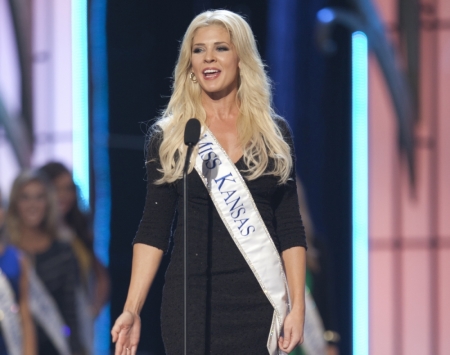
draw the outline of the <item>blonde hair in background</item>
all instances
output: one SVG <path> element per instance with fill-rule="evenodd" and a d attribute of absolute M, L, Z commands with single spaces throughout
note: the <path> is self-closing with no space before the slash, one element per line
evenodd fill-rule
<path fill-rule="evenodd" d="M 24 171 L 15 180 L 13 184 L 10 196 L 9 204 L 6 216 L 6 224 L 9 240 L 13 244 L 20 246 L 21 239 L 20 226 L 20 218 L 18 210 L 18 202 L 23 188 L 30 183 L 37 182 L 43 185 L 45 189 L 46 207 L 46 213 L 41 225 L 41 230 L 53 239 L 57 239 L 58 217 L 57 206 L 55 192 L 46 178 L 36 171 Z"/>
<path fill-rule="evenodd" d="M 184 130 L 186 123 L 190 118 L 196 117 L 204 127 L 206 123 L 206 114 L 201 103 L 201 86 L 190 79 L 192 43 L 197 29 L 213 25 L 218 25 L 223 27 L 228 31 L 239 58 L 240 75 L 237 97 L 240 113 L 238 120 L 238 127 L 239 141 L 244 151 L 244 161 L 248 167 L 246 174 L 246 179 L 253 180 L 264 174 L 271 174 L 279 177 L 279 182 L 284 183 L 288 180 L 293 164 L 289 145 L 285 141 L 275 120 L 283 120 L 276 115 L 272 107 L 272 98 L 270 81 L 265 71 L 265 67 L 259 55 L 253 34 L 249 25 L 240 15 L 226 10 L 205 11 L 195 17 L 187 29 L 180 47 L 179 56 L 173 75 L 173 84 L 171 97 L 167 107 L 163 112 L 162 117 L 157 121 L 150 134 L 163 132 L 163 140 L 159 149 L 159 157 L 162 168 L 162 178 L 156 181 L 155 184 L 171 183 L 182 177 L 183 162 L 185 158 L 186 150 L 184 143 Z M 272 171 L 266 171 L 269 163 L 269 157 L 273 159 L 274 165 Z M 193 170 L 195 159 L 192 159 L 189 172 Z"/>

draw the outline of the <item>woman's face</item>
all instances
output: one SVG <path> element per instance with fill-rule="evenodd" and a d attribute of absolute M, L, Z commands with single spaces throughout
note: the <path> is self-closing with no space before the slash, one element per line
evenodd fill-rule
<path fill-rule="evenodd" d="M 72 208 L 75 202 L 76 198 L 76 193 L 75 188 L 72 177 L 69 173 L 62 173 L 52 181 L 55 187 L 57 198 L 59 211 L 62 216 L 65 216 Z"/>
<path fill-rule="evenodd" d="M 226 95 L 238 89 L 239 63 L 239 59 L 234 46 L 231 42 L 230 36 L 227 30 L 221 26 L 215 25 L 199 28 L 194 34 L 191 57 L 192 68 L 191 69 L 204 92 L 211 94 Z"/>
<path fill-rule="evenodd" d="M 46 190 L 42 183 L 38 182 L 30 182 L 23 187 L 19 194 L 18 203 L 17 205 L 19 218 L 22 224 L 27 227 L 32 228 L 39 227 L 44 220 L 47 208 Z"/>

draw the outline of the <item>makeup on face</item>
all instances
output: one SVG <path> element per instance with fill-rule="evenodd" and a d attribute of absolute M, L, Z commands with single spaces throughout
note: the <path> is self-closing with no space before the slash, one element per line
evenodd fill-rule
<path fill-rule="evenodd" d="M 239 59 L 233 44 L 232 45 L 230 35 L 226 29 L 217 25 L 212 25 L 207 27 L 199 28 L 194 36 L 191 56 L 192 70 L 199 84 L 205 92 L 211 93 L 230 92 L 237 88 L 239 69 Z"/>
<path fill-rule="evenodd" d="M 39 182 L 30 182 L 24 186 L 20 192 L 17 204 L 19 218 L 24 225 L 28 227 L 36 227 L 40 226 L 45 217 L 47 210 L 47 201 L 45 187 Z"/>

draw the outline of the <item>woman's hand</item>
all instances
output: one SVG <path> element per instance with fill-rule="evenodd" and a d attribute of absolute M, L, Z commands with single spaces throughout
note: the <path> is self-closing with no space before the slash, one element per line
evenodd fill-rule
<path fill-rule="evenodd" d="M 141 322 L 139 315 L 144 303 L 151 285 L 161 262 L 163 251 L 152 246 L 138 243 L 133 246 L 132 272 L 128 294 L 123 313 L 117 319 L 111 331 L 113 343 L 116 343 L 115 351 L 115 355 L 134 355 L 136 354 L 140 336 Z"/>
<path fill-rule="evenodd" d="M 283 334 L 285 335 L 280 337 L 278 343 L 280 349 L 285 352 L 289 353 L 298 345 L 303 343 L 304 319 L 305 319 L 304 312 L 292 310 L 285 319 L 283 327 Z"/>
<path fill-rule="evenodd" d="M 286 274 L 290 292 L 292 309 L 284 321 L 283 330 L 283 335 L 285 336 L 279 338 L 279 348 L 283 351 L 287 353 L 291 352 L 297 345 L 303 343 L 303 338 L 305 314 L 305 286 L 306 250 L 302 247 L 293 247 L 282 252 L 282 258 L 285 266 Z"/>
<path fill-rule="evenodd" d="M 116 343 L 115 350 L 115 355 L 135 355 L 137 350 L 138 343 L 139 343 L 141 323 L 140 317 L 135 313 L 128 311 L 124 311 L 117 319 L 111 331 L 113 344 Z"/>

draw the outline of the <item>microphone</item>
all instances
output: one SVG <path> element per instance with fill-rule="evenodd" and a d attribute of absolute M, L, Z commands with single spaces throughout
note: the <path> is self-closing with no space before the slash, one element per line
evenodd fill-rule
<path fill-rule="evenodd" d="M 200 137 L 201 125 L 198 119 L 192 118 L 187 121 L 185 128 L 184 137 L 184 142 L 188 147 L 185 162 L 184 168 L 184 172 L 187 173 L 189 166 L 190 157 L 192 153 L 193 148 L 198 142 Z"/>
<path fill-rule="evenodd" d="M 187 146 L 186 156 L 183 174 L 183 208 L 184 212 L 183 216 L 184 220 L 184 225 L 183 229 L 184 241 L 184 351 L 184 355 L 187 355 L 187 345 L 188 341 L 187 334 L 188 316 L 187 318 L 188 298 L 187 296 L 188 292 L 188 243 L 187 239 L 188 223 L 188 216 L 187 218 L 188 208 L 187 204 L 188 196 L 188 189 L 187 174 L 189 166 L 190 157 L 194 147 L 198 142 L 200 137 L 201 125 L 198 119 L 194 118 L 190 118 L 185 126 L 184 141 Z"/>

